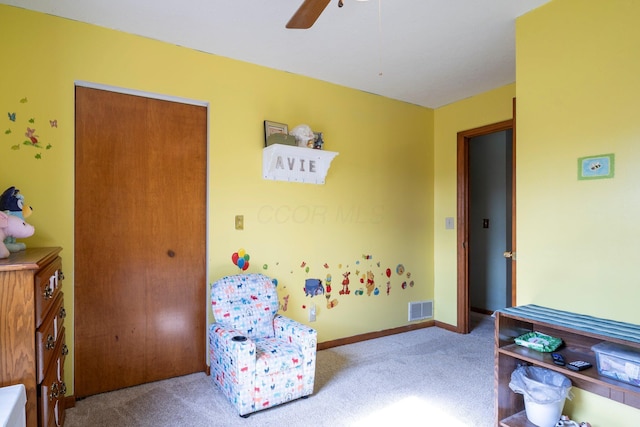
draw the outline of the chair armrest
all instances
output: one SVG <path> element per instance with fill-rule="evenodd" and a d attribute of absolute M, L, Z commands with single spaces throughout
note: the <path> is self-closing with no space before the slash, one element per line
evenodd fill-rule
<path fill-rule="evenodd" d="M 212 353 L 224 367 L 225 371 L 236 378 L 238 382 L 242 382 L 242 378 L 253 378 L 255 375 L 256 363 L 256 347 L 254 342 L 249 337 L 245 337 L 242 333 L 236 330 L 228 328 L 220 324 L 214 323 L 211 327 L 211 332 L 210 336 Z M 241 341 L 240 337 L 246 339 Z"/>
<path fill-rule="evenodd" d="M 314 385 L 316 366 L 317 338 L 317 331 L 310 327 L 281 315 L 276 315 L 274 319 L 274 330 L 276 338 L 298 345 L 302 353 L 303 361 L 302 369 L 303 387 L 300 392 L 302 396 L 307 396 L 312 394 L 314 390 Z"/>
<path fill-rule="evenodd" d="M 307 356 L 315 358 L 315 355 L 317 347 L 317 331 L 313 328 L 281 315 L 276 315 L 274 319 L 274 330 L 276 338 L 300 345 L 306 358 Z"/>

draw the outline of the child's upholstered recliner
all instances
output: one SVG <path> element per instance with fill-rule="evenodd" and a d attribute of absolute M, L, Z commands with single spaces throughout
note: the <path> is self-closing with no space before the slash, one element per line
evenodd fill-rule
<path fill-rule="evenodd" d="M 242 416 L 308 395 L 313 393 L 315 373 L 317 335 L 316 330 L 276 313 L 280 307 L 275 286 L 270 278 L 261 274 L 241 274 L 222 278 L 212 284 L 211 291 L 211 302 L 215 321 L 209 329 L 209 353 L 211 377 Z"/>

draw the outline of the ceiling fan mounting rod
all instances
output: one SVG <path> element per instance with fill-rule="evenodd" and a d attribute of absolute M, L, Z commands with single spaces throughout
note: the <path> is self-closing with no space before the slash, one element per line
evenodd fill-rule
<path fill-rule="evenodd" d="M 324 10 L 331 0 L 305 0 L 286 25 L 286 28 L 293 29 L 307 29 L 312 26 Z M 338 7 L 343 7 L 344 4 L 343 0 L 338 0 Z M 356 0 L 359 1 L 369 1 L 367 0 Z"/>

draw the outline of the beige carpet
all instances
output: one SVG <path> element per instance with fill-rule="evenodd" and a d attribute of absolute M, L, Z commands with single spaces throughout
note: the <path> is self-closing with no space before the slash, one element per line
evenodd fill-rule
<path fill-rule="evenodd" d="M 315 391 L 311 397 L 252 414 L 248 419 L 240 418 L 204 372 L 98 395 L 78 401 L 75 408 L 67 409 L 66 427 L 133 426 L 139 427 L 184 426 L 264 427 L 273 426 L 369 426 L 373 425 L 475 427 L 494 426 L 493 375 L 493 318 L 472 313 L 473 332 L 465 336 L 434 327 L 333 348 L 318 352 Z"/>

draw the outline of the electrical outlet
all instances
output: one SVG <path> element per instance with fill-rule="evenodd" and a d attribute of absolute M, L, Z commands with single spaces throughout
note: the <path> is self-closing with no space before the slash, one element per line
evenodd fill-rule
<path fill-rule="evenodd" d="M 311 322 L 315 322 L 316 320 L 316 306 L 314 305 L 310 305 L 309 308 L 309 321 Z"/>
<path fill-rule="evenodd" d="M 235 229 L 238 230 L 243 230 L 244 228 L 244 216 L 242 215 L 236 215 L 235 218 Z"/>

